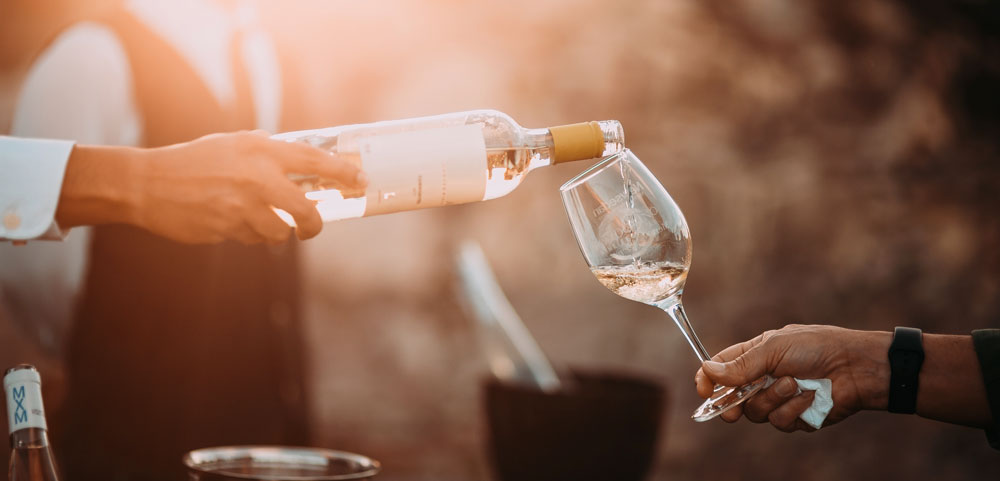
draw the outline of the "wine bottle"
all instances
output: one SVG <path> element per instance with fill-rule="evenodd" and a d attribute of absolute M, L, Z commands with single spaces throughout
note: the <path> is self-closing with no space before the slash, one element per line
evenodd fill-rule
<path fill-rule="evenodd" d="M 370 183 L 364 192 L 343 190 L 334 182 L 314 176 L 290 176 L 307 192 L 306 196 L 315 201 L 324 221 L 336 220 L 493 199 L 507 194 L 516 188 L 530 171 L 540 167 L 564 162 L 602 157 L 620 151 L 624 145 L 624 134 L 620 123 L 614 120 L 596 121 L 538 129 L 521 128 L 509 115 L 493 110 L 479 110 L 408 119 L 277 134 L 274 138 L 289 141 L 303 142 L 328 151 L 338 157 L 356 162 L 367 174 Z M 283 219 L 291 223 L 291 217 L 279 211 Z"/>
<path fill-rule="evenodd" d="M 7 401 L 7 407 L 10 437 L 11 453 L 9 468 L 9 481 L 55 481 L 59 479 L 53 455 L 48 441 L 47 428 L 41 393 L 41 380 L 38 372 L 32 365 L 22 364 L 7 370 L 3 380 Z"/>

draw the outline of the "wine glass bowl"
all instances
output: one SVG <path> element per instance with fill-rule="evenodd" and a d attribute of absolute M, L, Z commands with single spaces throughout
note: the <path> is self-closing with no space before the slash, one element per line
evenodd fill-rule
<path fill-rule="evenodd" d="M 659 181 L 628 148 L 606 158 L 562 186 L 560 191 L 577 243 L 593 274 L 604 286 L 621 297 L 658 307 L 666 312 L 680 329 L 700 361 L 707 361 L 710 357 L 688 321 L 681 300 L 687 275 L 691 265 L 692 247 L 690 232 L 683 213 Z M 763 378 L 748 385 L 732 388 L 717 386 L 715 392 L 692 416 L 697 421 L 708 420 L 737 405 L 757 392 L 767 381 Z"/>
<path fill-rule="evenodd" d="M 618 266 L 650 266 L 669 263 L 673 272 L 680 271 L 686 274 L 691 262 L 691 237 L 686 221 L 680 210 L 659 182 L 631 152 L 627 149 L 608 157 L 562 186 L 561 192 L 580 249 L 591 268 L 612 268 Z M 649 296 L 642 296 L 647 300 L 633 299 L 640 302 L 653 303 L 659 300 Z M 682 281 L 676 284 L 678 296 L 684 286 Z"/>

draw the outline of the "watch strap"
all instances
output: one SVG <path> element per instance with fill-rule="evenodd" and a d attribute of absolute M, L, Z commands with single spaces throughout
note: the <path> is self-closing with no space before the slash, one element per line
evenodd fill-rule
<path fill-rule="evenodd" d="M 910 414 L 915 413 L 916 409 L 919 375 L 924 358 L 924 353 L 922 345 L 922 333 L 920 329 L 904 327 L 896 327 L 888 355 L 891 371 L 888 407 L 888 412 Z"/>

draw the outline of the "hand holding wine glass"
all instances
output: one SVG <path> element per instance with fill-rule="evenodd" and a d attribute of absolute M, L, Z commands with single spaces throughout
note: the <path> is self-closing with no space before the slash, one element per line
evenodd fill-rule
<path fill-rule="evenodd" d="M 697 357 L 703 362 L 711 359 L 689 322 L 681 302 L 686 276 L 691 264 L 691 236 L 682 212 L 660 183 L 629 149 L 609 157 L 562 186 L 561 193 L 574 233 L 583 254 L 596 278 L 611 291 L 625 298 L 658 307 L 666 312 L 681 330 Z M 741 403 L 763 387 L 769 378 L 765 376 L 735 388 L 716 386 L 712 395 L 692 416 L 697 421 L 706 421 Z"/>
<path fill-rule="evenodd" d="M 738 385 L 766 374 L 778 378 L 775 382 L 758 393 L 744 404 L 721 415 L 722 420 L 733 423 L 743 416 L 755 423 L 770 423 L 781 431 L 815 431 L 799 417 L 813 402 L 813 391 L 798 391 L 795 378 L 829 378 L 832 383 L 833 408 L 823 422 L 824 427 L 835 424 L 862 409 L 885 409 L 889 371 L 886 354 L 891 338 L 891 333 L 858 331 L 833 326 L 811 325 L 789 325 L 781 329 L 768 331 L 754 338 L 722 350 L 696 372 L 695 380 L 699 395 L 709 396 L 715 384 Z"/>

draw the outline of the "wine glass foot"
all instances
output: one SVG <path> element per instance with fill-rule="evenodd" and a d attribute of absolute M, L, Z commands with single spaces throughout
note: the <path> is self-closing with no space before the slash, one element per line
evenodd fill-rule
<path fill-rule="evenodd" d="M 767 382 L 767 375 L 750 383 L 736 387 L 731 387 L 717 386 L 715 392 L 700 406 L 695 410 L 691 417 L 695 422 L 704 422 L 714 418 L 743 402 L 764 387 Z"/>

